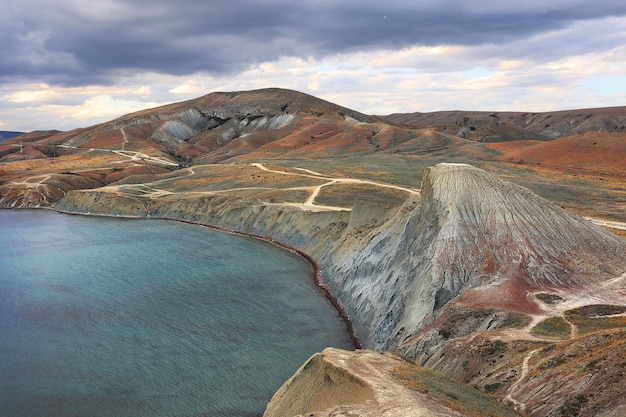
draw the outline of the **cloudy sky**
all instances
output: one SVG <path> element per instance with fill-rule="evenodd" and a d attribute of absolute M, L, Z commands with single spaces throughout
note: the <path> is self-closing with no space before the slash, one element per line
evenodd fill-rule
<path fill-rule="evenodd" d="M 283 87 L 302 91 L 368 114 L 462 109 L 536 111 L 626 105 L 626 2 L 619 0 L 311 0 L 305 2 L 280 0 L 0 0 L 0 130 L 26 131 L 53 128 L 64 130 L 91 125 L 137 110 L 196 97 L 215 91 L 233 91 L 272 87 Z"/>

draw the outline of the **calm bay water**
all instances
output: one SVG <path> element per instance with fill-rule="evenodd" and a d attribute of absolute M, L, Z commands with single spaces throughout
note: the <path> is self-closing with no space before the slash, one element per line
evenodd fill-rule
<path fill-rule="evenodd" d="M 100 416 L 133 417 L 152 416 L 260 416 L 274 391 L 312 354 L 328 346 L 351 348 L 344 326 L 329 303 L 316 291 L 310 279 L 311 267 L 305 260 L 289 252 L 263 242 L 175 222 L 70 216 L 51 212 L 0 210 L 0 417 Z"/>

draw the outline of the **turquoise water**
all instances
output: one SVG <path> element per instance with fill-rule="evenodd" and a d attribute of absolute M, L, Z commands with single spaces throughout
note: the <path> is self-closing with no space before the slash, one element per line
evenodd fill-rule
<path fill-rule="evenodd" d="M 50 212 L 0 210 L 0 417 L 97 416 L 260 416 L 273 393 L 310 355 L 330 345 L 350 349 L 350 341 L 336 312 L 311 284 L 311 267 L 303 258 L 264 242 L 217 232 L 202 227 L 166 221 L 79 217 Z"/>

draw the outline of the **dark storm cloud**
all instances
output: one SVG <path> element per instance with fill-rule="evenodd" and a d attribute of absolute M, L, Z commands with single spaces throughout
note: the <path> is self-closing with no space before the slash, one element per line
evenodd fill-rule
<path fill-rule="evenodd" d="M 215 74 L 234 74 L 252 65 L 284 56 L 319 57 L 334 53 L 403 48 L 414 45 L 448 45 L 503 44 L 565 27 L 573 22 L 626 15 L 624 1 L 555 1 L 547 5 L 534 0 L 524 2 L 480 0 L 468 1 L 330 1 L 324 0 L 301 2 L 269 0 L 219 1 L 191 0 L 168 1 L 160 0 L 141 0 L 80 2 L 68 0 L 0 0 L 3 12 L 0 19 L 0 80 L 21 79 L 67 85 L 80 85 L 112 82 L 117 76 L 142 72 L 154 72 L 180 75 L 203 71 Z M 526 54 L 559 54 L 560 47 L 554 46 L 547 50 L 519 50 Z"/>

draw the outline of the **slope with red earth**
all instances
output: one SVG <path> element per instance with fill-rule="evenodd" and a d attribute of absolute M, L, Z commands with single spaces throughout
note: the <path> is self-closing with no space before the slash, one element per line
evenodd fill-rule
<path fill-rule="evenodd" d="M 500 160 L 519 164 L 532 165 L 568 173 L 579 173 L 585 175 L 604 175 L 622 177 L 626 177 L 626 134 L 610 133 L 598 133 L 594 132 L 580 135 L 567 137 L 548 142 L 520 141 L 486 144 L 488 148 L 501 153 Z"/>

